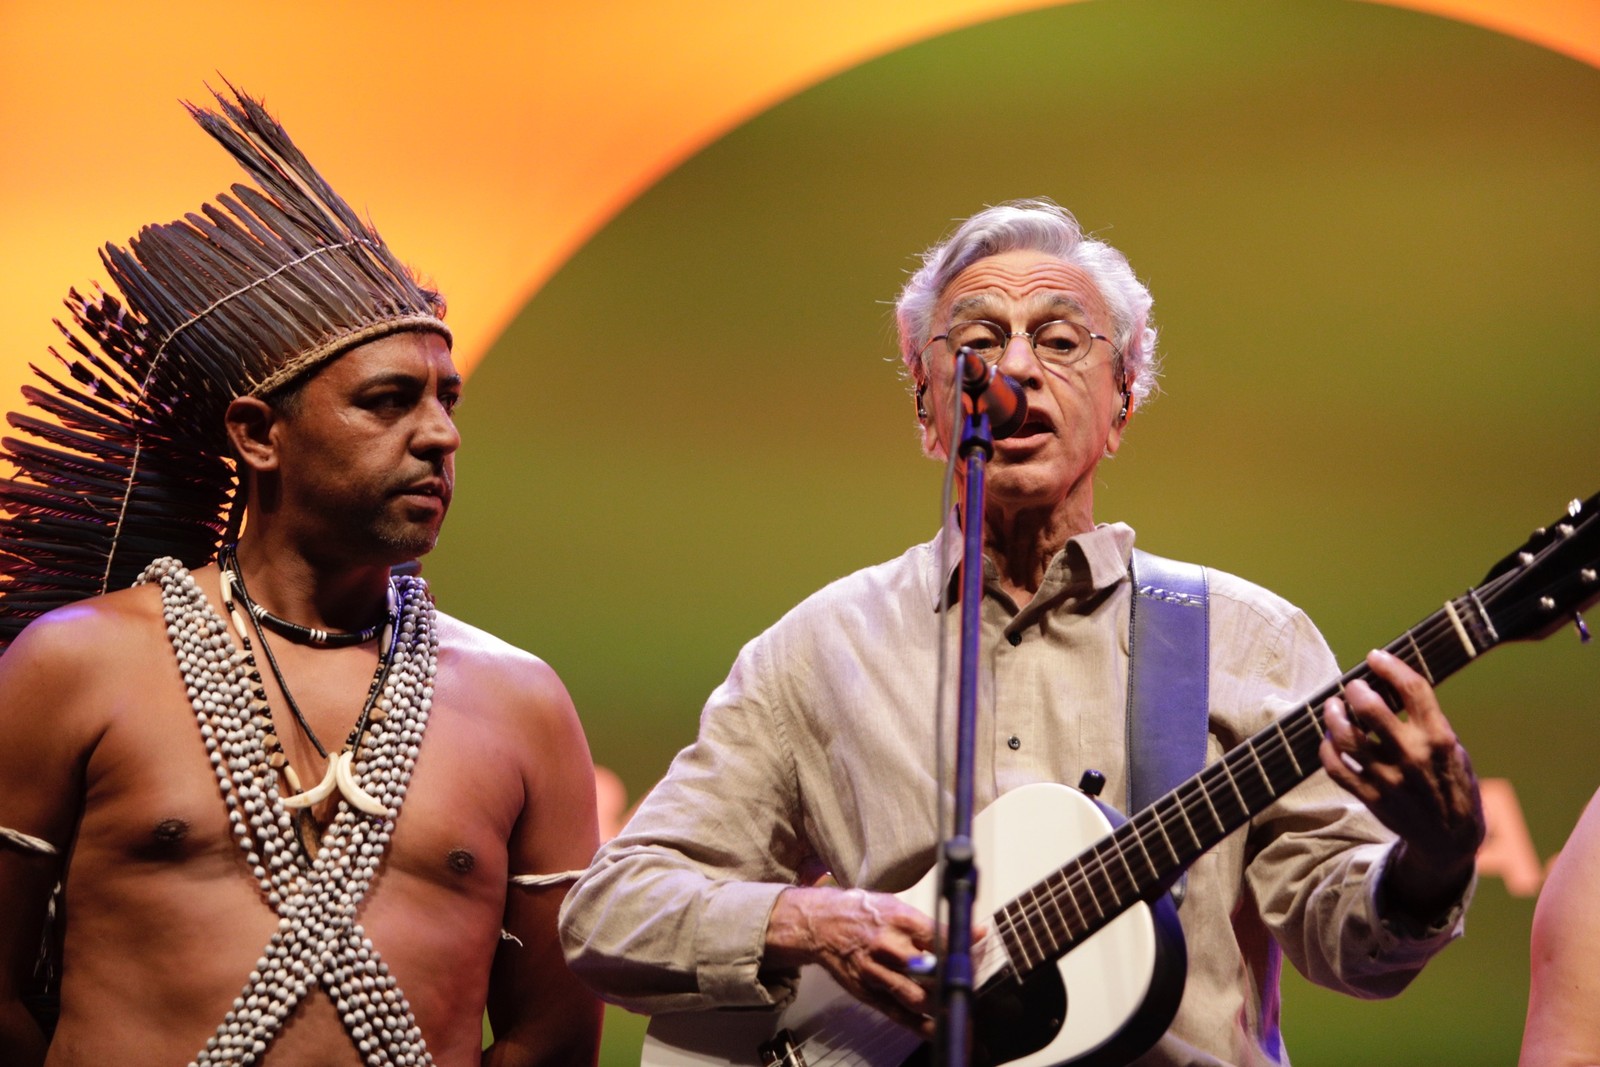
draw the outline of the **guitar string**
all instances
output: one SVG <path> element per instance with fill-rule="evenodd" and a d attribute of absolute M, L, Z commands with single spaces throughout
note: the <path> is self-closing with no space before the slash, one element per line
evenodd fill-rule
<path fill-rule="evenodd" d="M 1190 805 L 1195 790 L 1216 792 L 1224 776 L 1237 794 L 1241 774 L 1249 784 L 1248 763 L 1254 763 L 1270 802 L 1309 776 L 1294 753 L 1294 743 L 1283 728 L 1287 719 L 1295 740 L 1305 740 L 1309 727 L 1319 744 L 1324 727 L 1314 718 L 1321 713 L 1322 703 L 1308 703 L 1292 714 L 1276 721 L 1245 744 L 1234 748 L 1211 768 L 1217 772 L 1198 779 L 1187 801 Z M 1029 936 L 1038 944 L 1038 933 L 1033 928 L 1036 918 L 1055 939 L 1059 939 L 1058 929 L 1065 929 L 1068 937 L 1078 936 L 1059 904 L 1060 891 L 1074 892 L 1079 886 L 1091 889 L 1096 866 L 1120 906 L 1124 898 L 1137 894 L 1137 878 L 1133 875 L 1124 842 L 1112 837 L 1089 860 L 1080 861 L 1076 870 L 1060 872 L 1024 893 L 1005 908 L 999 922 L 1015 939 L 1015 928 L 1020 920 L 1029 923 Z M 1495 579 L 1459 598 L 1463 610 L 1471 603 L 1476 609 L 1476 617 L 1469 620 L 1483 643 L 1464 659 L 1460 658 L 1457 626 L 1447 618 L 1448 610 L 1435 614 L 1391 644 L 1390 651 L 1406 661 L 1414 668 L 1427 673 L 1428 661 L 1415 639 L 1420 636 L 1431 648 L 1436 663 L 1450 657 L 1452 664 L 1445 677 L 1464 666 L 1470 659 L 1500 643 L 1482 599 L 1496 600 L 1502 585 L 1516 577 L 1515 571 L 1501 579 Z M 1150 854 L 1144 843 L 1153 824 L 1166 837 L 1163 820 L 1170 820 L 1170 811 L 1163 815 L 1161 808 L 1176 808 L 1181 815 L 1186 805 L 1182 787 L 1134 817 L 1117 838 L 1132 837 L 1148 860 Z M 1279 788 L 1259 758 L 1265 755 L 1280 770 L 1287 770 L 1280 757 L 1287 755 L 1299 777 Z M 1525 615 L 1534 618 L 1539 613 L 1508 608 L 1501 612 L 1502 623 L 1511 623 L 1513 630 Z M 1041 897 L 1055 909 L 1061 922 L 1052 922 L 1044 909 L 1037 906 L 1042 885 L 1052 891 Z M 1117 876 L 1108 858 L 1115 852 L 1134 884 Z M 1348 680 L 1369 675 L 1367 671 L 1357 667 Z M 1074 899 L 1074 910 L 1080 914 L 1080 923 L 1087 931 L 1088 925 Z M 1183 862 L 1167 838 L 1174 862 Z M 1061 946 L 1056 944 L 1044 958 L 1060 953 Z M 1026 906 L 1030 898 L 1036 903 L 1031 913 Z M 1330 689 L 1343 690 L 1345 679 Z M 1249 804 L 1240 812 L 1248 819 Z M 1146 864 L 1152 878 L 1157 871 Z M 1412 651 L 1408 653 L 1405 643 L 1410 642 Z M 1199 845 L 1190 823 L 1191 835 Z"/>
<path fill-rule="evenodd" d="M 1005 925 L 1012 933 L 1021 925 L 1039 951 L 1028 953 L 1025 944 L 1018 944 L 1024 964 L 1031 968 L 1034 955 L 1042 961 L 1054 953 L 1045 949 L 1037 927 L 1041 920 L 1050 942 L 1060 941 L 1063 928 L 1069 937 L 1080 936 L 1062 908 L 1060 898 L 1067 895 L 1085 933 L 1094 924 L 1088 921 L 1077 899 L 1086 889 L 1100 919 L 1105 919 L 1105 909 L 1099 907 L 1094 884 L 1098 875 L 1119 906 L 1136 891 L 1137 881 L 1130 855 L 1119 838 L 1134 837 L 1146 857 L 1145 868 L 1155 872 L 1143 843 L 1152 821 L 1159 823 L 1162 808 L 1195 807 L 1194 797 L 1221 790 L 1221 780 L 1233 774 L 1226 760 L 1239 758 L 1231 752 L 1221 763 L 1213 765 L 1208 774 L 1180 788 L 1125 825 L 1125 829 L 1096 847 L 1091 856 L 1038 884 L 1005 908 Z M 1053 923 L 1044 909 L 1038 904 L 1041 900 L 1049 904 L 1065 921 Z M 1225 823 L 1207 797 L 1207 808 L 1213 812 L 1214 824 L 1220 832 Z M 1122 873 L 1118 873 L 1112 857 L 1121 863 Z M 1195 848 L 1200 849 L 1200 837 L 1194 834 Z M 1236 781 L 1231 785 L 1236 795 L 1240 792 Z M 1304 723 L 1294 724 L 1303 735 Z"/>
<path fill-rule="evenodd" d="M 1139 879 L 1133 872 L 1126 840 L 1131 839 L 1144 857 L 1144 867 L 1152 877 L 1157 873 L 1145 840 L 1152 828 L 1159 830 L 1175 863 L 1183 862 L 1164 827 L 1171 813 L 1163 814 L 1161 799 L 1134 817 L 1090 857 L 1036 885 L 997 912 L 997 925 L 1007 945 L 1026 960 L 1027 954 L 1016 929 L 1022 922 L 1036 948 L 1043 948 L 1036 925 L 1042 924 L 1052 941 L 1060 939 L 1059 928 L 1076 937 L 1059 898 L 1065 891 L 1086 932 L 1091 926 L 1076 899 L 1078 887 L 1093 890 L 1093 875 L 1099 873 L 1120 906 L 1125 896 L 1137 895 Z M 1314 763 L 1309 774 L 1296 753 L 1296 742 L 1303 742 L 1310 727 L 1319 745 L 1325 730 L 1320 718 L 1324 701 L 1309 702 L 1296 712 L 1277 720 L 1249 741 L 1225 754 L 1212 773 L 1193 780 L 1193 788 L 1174 790 L 1165 806 L 1181 815 L 1196 846 L 1195 858 L 1205 851 L 1188 813 L 1196 794 L 1205 801 L 1219 832 L 1224 826 L 1212 799 L 1224 778 L 1240 802 L 1240 814 L 1247 820 L 1250 807 L 1239 787 L 1246 759 L 1254 763 L 1269 803 L 1319 769 Z M 1450 675 L 1472 658 L 1500 643 L 1484 601 L 1496 602 L 1507 584 L 1520 579 L 1527 570 L 1523 566 L 1496 576 L 1461 595 L 1459 612 L 1453 600 L 1390 645 L 1388 650 L 1433 680 L 1429 660 L 1417 643 L 1420 636 L 1439 660 L 1444 652 L 1451 653 Z M 1465 631 L 1456 620 L 1464 615 L 1478 633 L 1482 648 L 1467 640 L 1467 659 L 1458 661 L 1452 635 L 1465 639 Z M 1265 755 L 1279 770 L 1287 770 L 1280 757 L 1287 756 L 1297 776 L 1280 788 L 1261 760 Z M 1519 622 L 1524 612 L 1508 607 L 1501 616 Z M 1113 855 L 1121 861 L 1127 879 L 1118 876 L 1109 859 Z M 1370 677 L 1370 671 L 1357 667 L 1347 680 Z M 1054 923 L 1038 901 L 1048 903 L 1058 916 Z M 1341 678 L 1334 688 L 1342 696 L 1347 679 Z M 1092 899 L 1103 920 L 1105 911 Z M 1041 962 L 1052 953 L 1041 953 Z"/>
<path fill-rule="evenodd" d="M 1296 753 L 1296 743 L 1312 738 L 1319 744 L 1326 731 L 1320 719 L 1327 698 L 1308 703 L 1266 728 L 1244 745 L 1231 750 L 1213 768 L 1217 773 L 1199 776 L 1188 790 L 1181 787 L 1130 820 L 1126 834 L 1119 831 L 1089 857 L 1028 890 L 996 913 L 996 923 L 1007 949 L 1028 960 L 1016 928 L 1026 921 L 1028 935 L 1038 948 L 1040 941 L 1034 922 L 1035 915 L 1052 936 L 1058 926 L 1074 937 L 1071 921 L 1059 904 L 1065 891 L 1085 930 L 1090 926 L 1074 896 L 1079 886 L 1093 890 L 1092 879 L 1099 872 L 1118 902 L 1138 891 L 1122 838 L 1133 837 L 1148 860 L 1150 854 L 1144 842 L 1152 823 L 1162 832 L 1174 861 L 1181 861 L 1164 828 L 1163 804 L 1182 815 L 1196 846 L 1196 857 L 1205 851 L 1187 813 L 1197 792 L 1217 818 L 1211 796 L 1225 776 L 1236 794 L 1246 755 L 1253 761 L 1270 798 L 1274 800 L 1309 776 Z M 1486 603 L 1494 603 L 1501 625 L 1513 633 L 1551 616 L 1551 609 L 1535 609 L 1531 598 L 1510 606 L 1497 603 L 1506 586 L 1525 577 L 1525 566 L 1502 574 L 1467 592 L 1391 643 L 1387 650 L 1432 680 L 1430 660 L 1418 643 L 1425 643 L 1447 677 L 1504 640 L 1496 631 Z M 1259 757 L 1266 756 L 1279 770 L 1287 770 L 1280 757 L 1287 756 L 1297 776 L 1280 790 Z M 1329 690 L 1327 696 L 1342 694 L 1347 681 L 1370 677 L 1371 671 L 1359 666 Z M 1115 851 L 1134 885 L 1119 879 L 1108 858 Z M 1479 641 L 1458 643 L 1465 633 L 1461 618 L 1473 628 Z M 1042 899 L 1054 909 L 1059 921 L 1054 924 L 1038 901 Z M 1039 962 L 1060 952 L 1045 953 Z M 1248 803 L 1241 812 L 1248 819 Z"/>
<path fill-rule="evenodd" d="M 1162 806 L 1186 812 L 1198 795 L 1205 799 L 1218 831 L 1225 825 L 1207 794 L 1218 789 L 1221 778 L 1230 771 L 1226 761 L 1234 756 L 1231 752 L 1222 764 L 1211 767 L 1209 790 L 1204 776 L 1156 802 L 1150 814 L 1142 813 L 1094 850 L 1094 854 L 1035 886 L 1004 908 L 1007 930 L 1025 929 L 1039 952 L 1029 954 L 1024 943 L 1017 946 L 1025 964 L 1032 965 L 1031 956 L 1049 957 L 1035 926 L 1041 921 L 1051 940 L 1059 940 L 1061 929 L 1070 937 L 1077 935 L 1061 906 L 1060 896 L 1067 895 L 1085 932 L 1092 926 L 1077 899 L 1079 889 L 1088 889 L 1100 920 L 1106 916 L 1092 892 L 1097 874 L 1120 905 L 1137 883 L 1129 856 L 1121 839 L 1132 837 L 1145 857 L 1145 868 L 1155 872 L 1144 841 L 1152 821 L 1159 826 Z M 1047 902 L 1065 922 L 1052 923 L 1039 901 Z M 1183 815 L 1197 850 L 1203 844 L 1187 814 Z M 1111 857 L 1121 860 L 1124 874 L 1118 874 Z M 1169 849 L 1175 860 L 1181 860 L 1175 849 Z M 1240 793 L 1236 782 L 1232 784 L 1236 796 Z"/>
<path fill-rule="evenodd" d="M 1240 788 L 1240 774 L 1248 775 L 1247 763 L 1255 764 L 1269 803 L 1308 777 L 1293 745 L 1313 732 L 1319 744 L 1324 730 L 1318 719 L 1324 702 L 1307 703 L 1223 756 L 1216 764 L 1133 818 L 1085 858 L 1040 882 L 999 910 L 996 923 L 1010 950 L 1014 944 L 1028 969 L 1035 965 L 1016 931 L 1021 924 L 1033 942 L 1041 963 L 1059 952 L 1061 941 L 1087 935 L 1076 932 L 1059 899 L 1067 894 L 1086 932 L 1090 926 L 1075 898 L 1086 890 L 1093 896 L 1093 875 L 1100 873 L 1120 912 L 1124 901 L 1138 894 L 1139 877 L 1135 875 L 1125 839 L 1131 837 L 1145 857 L 1144 867 L 1153 878 L 1156 870 L 1144 841 L 1153 825 L 1164 833 L 1162 807 L 1178 809 L 1198 847 L 1200 843 L 1187 813 L 1196 795 L 1204 799 L 1219 831 L 1225 825 L 1212 800 L 1225 781 L 1240 802 L 1240 812 L 1247 820 L 1250 807 Z M 1428 661 L 1416 642 L 1428 645 L 1437 661 L 1442 653 L 1459 649 L 1454 625 L 1443 611 L 1437 612 L 1391 644 L 1390 651 L 1426 674 Z M 1474 628 L 1491 628 L 1480 599 L 1494 600 L 1506 574 L 1458 598 L 1475 606 Z M 1261 761 L 1264 756 L 1282 770 L 1285 754 L 1299 776 L 1280 789 Z M 1061 919 L 1054 923 L 1039 901 L 1047 902 Z M 1118 875 L 1110 857 L 1120 860 L 1126 876 Z M 1370 672 L 1358 666 L 1350 678 L 1370 676 Z M 1167 839 L 1175 863 L 1183 861 Z M 1345 678 L 1329 689 L 1344 691 Z M 1037 928 L 1041 925 L 1048 936 L 1042 941 Z M 1408 652 L 1402 642 L 1410 642 L 1415 652 Z M 1465 664 L 1465 659 L 1451 668 L 1450 674 Z M 1093 901 L 1103 920 L 1104 911 Z M 1493 646 L 1485 643 L 1479 653 Z"/>
<path fill-rule="evenodd" d="M 870 1061 L 873 1053 L 906 1041 L 921 1043 L 919 1039 L 877 1010 L 861 1002 L 851 1000 L 844 1009 L 831 1014 L 829 1022 L 798 1042 L 775 1063 L 784 1067 L 827 1067 L 831 1064 L 843 1062 L 842 1057 L 855 1056 L 854 1062 Z M 834 1035 L 842 1032 L 852 1039 L 864 1031 L 868 1040 L 834 1041 Z M 818 1056 L 819 1043 L 827 1045 Z"/>
<path fill-rule="evenodd" d="M 1106 920 L 1106 910 L 1100 907 L 1095 881 L 1102 881 L 1120 913 L 1125 902 L 1138 898 L 1138 877 L 1134 872 L 1125 840 L 1131 836 L 1149 857 L 1143 843 L 1153 820 L 1159 824 L 1163 803 L 1158 801 L 1076 863 L 1030 890 L 1008 907 L 1005 924 L 1029 969 L 1033 966 L 1032 956 L 1038 955 L 1040 963 L 1058 953 L 1061 940 L 1085 936 L 1093 924 L 1082 921 L 1083 933 L 1074 930 L 1070 921 L 1058 926 L 1036 902 L 1046 899 L 1061 915 L 1059 896 L 1068 895 L 1081 917 L 1083 911 L 1076 898 L 1087 893 L 1101 920 Z M 1228 821 L 1247 816 L 1250 809 L 1240 790 L 1239 776 L 1247 757 L 1254 762 L 1256 756 L 1234 749 L 1195 780 L 1171 794 L 1166 808 L 1196 808 L 1194 797 L 1204 798 L 1220 836 Z M 1276 756 L 1287 753 L 1298 766 L 1299 760 L 1293 757 L 1293 745 L 1284 743 L 1281 720 L 1262 732 L 1260 750 L 1276 763 L 1282 763 Z M 1298 710 L 1312 714 L 1292 714 L 1288 730 L 1301 740 L 1311 735 L 1320 743 L 1320 728 L 1311 720 L 1316 711 L 1309 703 Z M 1241 802 L 1237 814 L 1225 821 L 1217 811 L 1211 796 L 1225 797 L 1223 781 Z M 1262 780 L 1269 803 L 1300 780 L 1280 791 L 1265 774 Z M 1038 951 L 1030 953 L 1015 932 L 1020 924 Z M 1196 856 L 1205 851 L 1196 835 Z M 1042 925 L 1047 936 L 1042 939 L 1037 927 Z M 1147 864 L 1146 868 L 1153 877 L 1155 869 Z M 1122 865 L 1119 874 L 1113 857 Z"/>

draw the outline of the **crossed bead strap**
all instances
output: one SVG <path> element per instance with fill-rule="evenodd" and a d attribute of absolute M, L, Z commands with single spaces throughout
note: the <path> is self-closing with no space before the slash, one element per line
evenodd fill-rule
<path fill-rule="evenodd" d="M 355 917 L 389 844 L 426 724 L 438 656 L 433 606 L 420 579 L 401 579 L 401 637 L 379 704 L 387 715 L 370 730 L 354 769 L 388 811 L 383 818 L 363 816 L 342 799 L 314 857 L 307 858 L 296 842 L 293 820 L 284 807 L 263 743 L 266 708 L 249 670 L 250 657 L 234 645 L 227 630 L 181 563 L 165 558 L 149 566 L 140 581 L 160 580 L 167 628 L 228 810 L 231 828 L 279 922 L 228 1014 L 190 1066 L 256 1063 L 301 1000 L 319 984 L 335 1004 L 349 1036 L 369 1065 L 425 1066 L 433 1062 L 401 989 Z"/>

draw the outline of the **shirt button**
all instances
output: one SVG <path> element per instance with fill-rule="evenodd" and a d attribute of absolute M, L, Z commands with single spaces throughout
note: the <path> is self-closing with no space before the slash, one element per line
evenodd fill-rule
<path fill-rule="evenodd" d="M 1022 638 L 1022 634 L 1019 632 L 1012 632 L 1007 635 L 1008 642 L 1014 647 L 1020 645 Z"/>
<path fill-rule="evenodd" d="M 1007 744 L 1009 748 L 1013 750 L 1017 750 L 1020 749 L 1022 742 L 1018 736 L 1013 735 L 1008 738 Z"/>

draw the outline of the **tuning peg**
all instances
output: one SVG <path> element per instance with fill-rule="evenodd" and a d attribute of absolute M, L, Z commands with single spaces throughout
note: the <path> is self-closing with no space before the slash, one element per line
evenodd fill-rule
<path fill-rule="evenodd" d="M 1582 643 L 1589 643 L 1591 639 L 1591 634 L 1580 611 L 1575 611 L 1573 614 L 1574 621 Z"/>

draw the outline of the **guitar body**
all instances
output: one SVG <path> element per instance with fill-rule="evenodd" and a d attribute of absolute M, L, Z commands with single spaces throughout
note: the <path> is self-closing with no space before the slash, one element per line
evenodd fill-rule
<path fill-rule="evenodd" d="M 993 969 L 979 964 L 980 988 L 974 1019 L 975 1063 L 1028 1067 L 1068 1063 L 1096 1067 L 1115 1067 L 1136 1058 L 1166 1032 L 1181 997 L 1187 962 L 1182 935 L 1171 901 L 1163 895 L 1155 906 L 1136 903 L 1061 959 L 1041 965 L 1020 982 L 1004 975 L 985 985 L 981 977 Z M 652 1020 L 643 1047 L 642 1067 L 709 1067 L 713 1065 L 763 1065 L 771 1055 L 781 1062 L 788 1052 L 762 1053 L 781 1034 L 799 1050 L 783 1067 L 897 1067 L 918 1056 L 922 1040 L 843 991 L 821 967 L 804 967 L 797 996 L 782 1012 L 742 1009 L 657 1015 Z M 973 820 L 979 877 L 974 919 L 982 921 L 1113 830 L 1116 814 L 1080 792 L 1058 784 L 1040 782 L 1006 793 Z M 937 872 L 898 896 L 931 916 L 937 901 Z"/>

